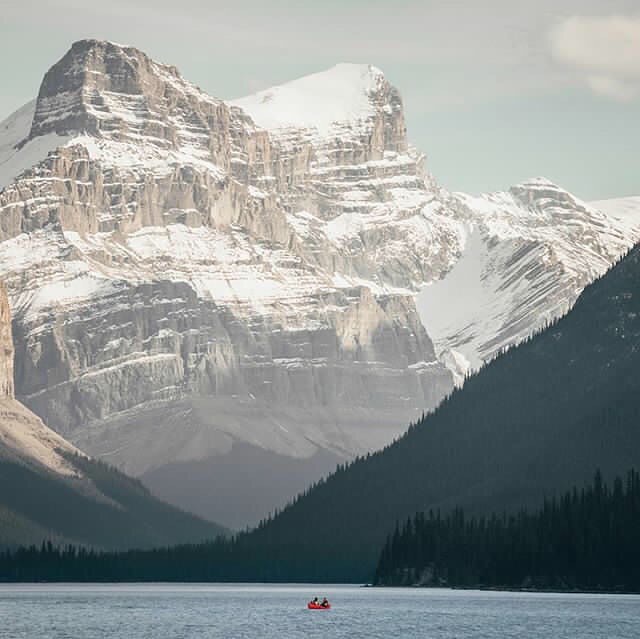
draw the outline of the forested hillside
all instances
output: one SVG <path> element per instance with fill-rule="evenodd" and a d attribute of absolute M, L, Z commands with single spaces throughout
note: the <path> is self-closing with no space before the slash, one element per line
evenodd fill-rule
<path fill-rule="evenodd" d="M 579 490 L 575 488 L 558 499 L 545 500 L 543 507 L 535 512 L 522 511 L 509 516 L 494 513 L 489 517 L 468 517 L 461 508 L 443 517 L 434 511 L 417 513 L 389 536 L 379 559 L 374 581 L 376 585 L 488 586 L 492 587 L 640 591 L 640 474 L 630 470 L 625 481 L 617 477 L 611 486 L 604 484 L 598 472 L 591 486 Z"/>
<path fill-rule="evenodd" d="M 73 542 L 104 549 L 146 548 L 163 545 L 202 541 L 227 532 L 222 527 L 179 510 L 153 497 L 141 483 L 102 463 L 79 456 L 72 456 L 69 461 L 83 474 L 80 478 L 64 478 L 26 464 L 0 459 L 0 547 L 14 547 L 19 545 L 38 544 L 45 540 L 61 543 Z"/>

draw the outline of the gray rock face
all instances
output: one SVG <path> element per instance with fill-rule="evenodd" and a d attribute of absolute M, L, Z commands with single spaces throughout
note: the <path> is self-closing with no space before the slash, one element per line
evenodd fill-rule
<path fill-rule="evenodd" d="M 27 135 L 18 146 L 24 153 L 38 140 L 53 136 L 53 151 L 0 192 L 2 262 L 15 309 L 18 395 L 57 430 L 87 450 L 138 474 L 172 461 L 204 458 L 230 449 L 234 442 L 245 441 L 282 454 L 305 458 L 324 448 L 344 458 L 387 443 L 411 419 L 434 406 L 452 386 L 452 375 L 438 360 L 416 312 L 413 289 L 399 287 L 424 276 L 421 258 L 410 265 L 377 255 L 391 238 L 377 223 L 351 248 L 332 243 L 323 229 L 314 235 L 313 224 L 326 224 L 352 212 L 373 210 L 400 220 L 417 213 L 421 202 L 429 198 L 422 181 L 421 157 L 408 154 L 402 105 L 397 91 L 377 72 L 362 94 L 367 106 L 356 127 L 342 122 L 324 142 L 300 130 L 278 137 L 257 126 L 242 109 L 207 96 L 181 78 L 174 68 L 156 63 L 137 50 L 97 41 L 78 42 L 45 76 Z M 406 206 L 400 196 L 414 198 Z"/>
<path fill-rule="evenodd" d="M 363 405 L 371 415 L 380 410 L 389 419 L 395 411 L 410 415 L 423 406 L 433 405 L 450 385 L 450 375 L 436 363 L 432 344 L 426 336 L 415 311 L 406 298 L 375 297 L 366 289 L 347 289 L 320 295 L 314 300 L 320 313 L 307 319 L 317 327 L 290 329 L 275 317 L 254 317 L 250 324 L 229 309 L 198 297 L 189 284 L 163 281 L 125 288 L 86 307 L 75 306 L 52 317 L 43 314 L 16 322 L 18 349 L 16 379 L 24 398 L 60 432 L 95 450 L 91 432 L 109 430 L 102 424 L 132 411 L 154 410 L 163 404 L 183 403 L 190 398 L 235 397 L 241 413 L 243 400 L 266 408 L 281 405 L 300 412 L 315 407 L 338 413 L 344 408 Z M 286 437 L 278 436 L 264 446 L 304 455 L 315 447 L 294 431 Z M 315 443 L 342 453 L 364 450 L 363 443 L 345 433 L 336 439 L 315 434 Z M 144 471 L 158 461 L 142 452 L 124 467 Z M 249 436 L 230 421 L 225 429 L 238 439 Z M 174 457 L 175 451 L 166 450 L 161 456 L 168 461 Z M 83 427 L 93 424 L 87 434 Z M 252 441 L 260 434 L 251 433 Z"/>

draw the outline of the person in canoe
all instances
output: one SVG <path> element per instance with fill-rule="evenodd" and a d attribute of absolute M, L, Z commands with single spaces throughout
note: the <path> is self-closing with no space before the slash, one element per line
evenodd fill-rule
<path fill-rule="evenodd" d="M 326 597 L 325 597 L 321 603 L 316 596 L 314 599 L 308 602 L 307 607 L 310 609 L 330 609 L 331 607 Z"/>

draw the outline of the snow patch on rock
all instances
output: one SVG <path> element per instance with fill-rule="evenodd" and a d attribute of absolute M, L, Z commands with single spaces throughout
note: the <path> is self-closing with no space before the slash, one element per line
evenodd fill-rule
<path fill-rule="evenodd" d="M 52 133 L 30 140 L 29 135 L 37 101 L 33 100 L 19 109 L 0 124 L 0 190 L 9 184 L 22 173 L 31 168 L 47 156 L 47 154 L 68 141 L 69 136 L 63 136 Z"/>
<path fill-rule="evenodd" d="M 383 72 L 371 65 L 342 63 L 322 72 L 312 74 L 290 82 L 229 102 L 249 113 L 257 125 L 266 129 L 313 128 L 322 136 L 329 136 L 336 124 L 347 122 L 353 125 L 374 115 L 375 109 L 371 102 L 371 94 L 377 90 L 384 79 Z"/>

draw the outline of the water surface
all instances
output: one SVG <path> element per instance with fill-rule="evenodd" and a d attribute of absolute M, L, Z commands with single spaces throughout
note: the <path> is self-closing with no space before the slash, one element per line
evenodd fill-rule
<path fill-rule="evenodd" d="M 481 638 L 556 639 L 637 639 L 640 635 L 640 596 L 479 592 L 432 589 L 375 589 L 352 586 L 266 585 L 0 585 L 0 636 L 4 639 L 99 639 L 265 638 L 272 639 L 330 637 L 469 639 Z M 310 611 L 305 608 L 308 598 L 327 595 L 334 607 L 329 611 Z"/>

